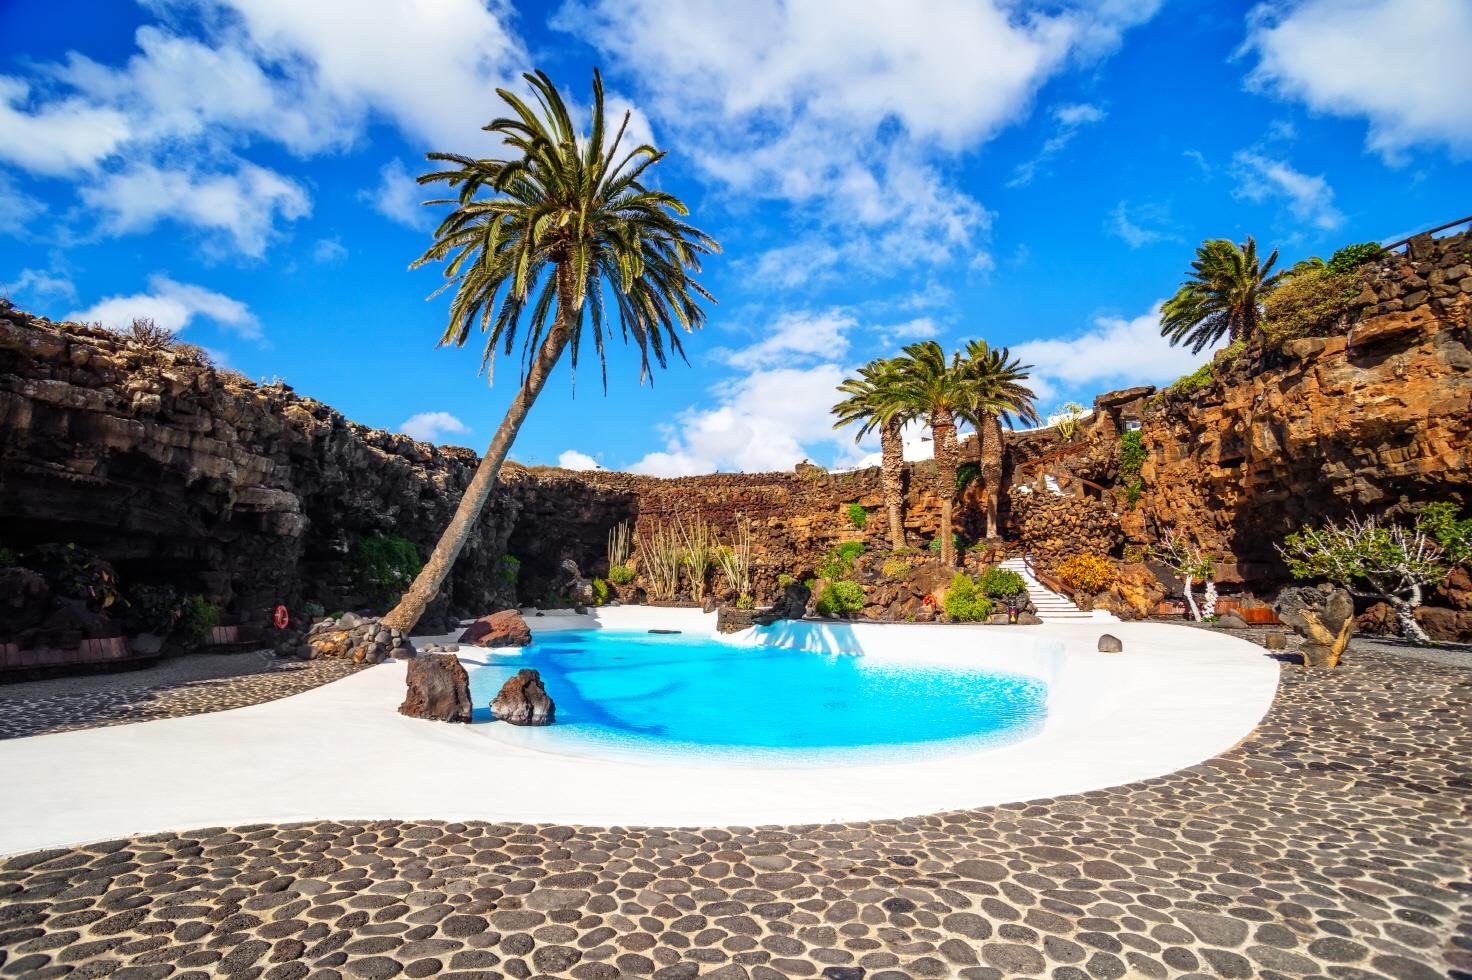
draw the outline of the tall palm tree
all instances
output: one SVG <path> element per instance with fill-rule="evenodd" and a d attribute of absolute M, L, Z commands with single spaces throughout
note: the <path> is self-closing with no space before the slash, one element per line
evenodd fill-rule
<path fill-rule="evenodd" d="M 905 537 L 901 511 L 903 500 L 903 458 L 902 427 L 910 418 L 904 407 L 894 396 L 894 389 L 898 382 L 898 366 L 894 360 L 875 359 L 858 370 L 858 377 L 847 379 L 837 387 L 847 397 L 832 408 L 837 418 L 833 428 L 859 423 L 856 441 L 878 428 L 881 445 L 881 484 L 888 516 L 888 528 L 891 547 L 897 549 L 905 547 Z"/>
<path fill-rule="evenodd" d="M 1168 337 L 1173 345 L 1189 341 L 1195 354 L 1227 337 L 1232 341 L 1250 338 L 1257 328 L 1263 300 L 1278 284 L 1286 273 L 1271 273 L 1279 253 L 1274 249 L 1265 262 L 1259 263 L 1254 239 L 1250 235 L 1243 246 L 1226 239 L 1208 240 L 1199 247 L 1188 278 L 1173 297 L 1164 304 L 1161 317 L 1162 335 Z"/>
<path fill-rule="evenodd" d="M 969 376 L 958 351 L 948 357 L 937 341 L 927 340 L 906 346 L 897 361 L 894 381 L 887 396 L 895 411 L 913 418 L 927 418 L 931 427 L 936 469 L 935 491 L 941 502 L 940 557 L 943 564 L 952 565 L 955 561 L 953 534 L 953 506 L 956 490 L 958 459 L 956 432 L 958 418 L 966 419 L 973 403 Z"/>
<path fill-rule="evenodd" d="M 700 256 L 720 250 L 714 240 L 682 220 L 689 210 L 673 195 L 646 187 L 640 177 L 665 155 L 646 143 L 619 154 L 629 113 L 611 140 L 606 140 L 602 79 L 595 69 L 590 133 L 585 137 L 575 130 L 561 95 L 544 72 L 525 75 L 541 111 L 535 111 L 511 91 L 497 90 L 515 115 L 495 119 L 484 129 L 502 136 L 508 160 L 478 159 L 434 152 L 427 159 L 453 165 L 418 177 L 419 184 L 445 183 L 457 196 L 437 202 L 454 206 L 436 230 L 433 243 L 413 265 L 444 261 L 445 289 L 454 289 L 449 322 L 439 344 L 463 346 L 476 326 L 487 335 L 482 362 L 488 374 L 498 347 L 510 355 L 525 313 L 522 383 L 446 530 L 413 584 L 383 622 L 408 633 L 438 592 L 471 533 L 517 433 L 555 365 L 570 346 L 573 370 L 587 324 L 606 383 L 605 338 L 613 335 L 605 311 L 605 286 L 611 292 L 624 341 L 632 336 L 640 351 L 641 381 L 650 374 L 651 358 L 664 367 L 667 346 L 684 357 L 676 327 L 689 332 L 706 320 L 698 298 L 715 301 L 691 276 L 699 270 Z"/>
<path fill-rule="evenodd" d="M 1035 406 L 1036 394 L 1022 383 L 1027 379 L 1032 366 L 1021 364 L 1011 357 L 1009 348 L 991 348 L 983 339 L 967 343 L 965 367 L 970 377 L 968 392 L 972 401 L 965 414 L 977 430 L 980 447 L 982 477 L 984 481 L 986 534 L 990 539 L 999 536 L 998 516 L 1003 468 L 1003 444 L 1002 421 L 1010 428 L 1014 426 L 1014 416 L 1031 425 L 1040 421 Z"/>

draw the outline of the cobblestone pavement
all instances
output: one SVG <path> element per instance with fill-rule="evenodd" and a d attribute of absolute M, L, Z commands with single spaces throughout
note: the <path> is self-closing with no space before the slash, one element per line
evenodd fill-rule
<path fill-rule="evenodd" d="M 214 828 L 35 853 L 0 863 L 0 974 L 30 977 L 530 977 L 784 980 L 789 977 L 904 978 L 1332 977 L 1341 979 L 1472 977 L 1472 779 L 1472 673 L 1369 653 L 1330 674 L 1285 665 L 1279 698 L 1258 731 L 1225 755 L 1166 777 L 1075 796 L 895 821 L 760 829 L 632 829 L 399 821 Z"/>
<path fill-rule="evenodd" d="M 259 656 L 259 668 L 253 672 L 143 686 L 105 686 L 100 689 L 52 693 L 41 696 L 13 696 L 0 691 L 0 739 L 20 737 L 176 717 L 236 708 L 286 697 L 324 684 L 363 668 L 343 660 L 280 660 L 264 650 Z M 128 674 L 111 674 L 104 679 L 126 685 Z"/>

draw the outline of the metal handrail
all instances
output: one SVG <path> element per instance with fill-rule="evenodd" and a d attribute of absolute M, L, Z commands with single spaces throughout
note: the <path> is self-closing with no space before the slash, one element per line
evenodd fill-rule
<path fill-rule="evenodd" d="M 1472 216 L 1468 216 L 1411 236 L 1397 242 L 1382 247 L 1383 251 L 1390 251 L 1405 245 L 1422 235 L 1428 235 L 1467 223 L 1472 222 Z"/>
<path fill-rule="evenodd" d="M 1030 553 L 1024 551 L 1022 558 L 1025 567 L 1034 579 L 1052 591 L 1073 601 L 1075 593 L 1052 575 L 1042 571 L 1033 565 Z"/>

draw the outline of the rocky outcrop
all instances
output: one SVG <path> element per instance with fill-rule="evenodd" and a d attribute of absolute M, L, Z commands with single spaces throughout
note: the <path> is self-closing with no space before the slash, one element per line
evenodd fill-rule
<path fill-rule="evenodd" d="M 1060 495 L 1028 487 L 1015 487 L 1009 492 L 1012 527 L 1018 539 L 1049 568 L 1068 556 L 1086 553 L 1107 556 L 1114 552 L 1123 539 L 1119 518 L 1112 508 L 1113 502 L 1082 495 Z"/>
<path fill-rule="evenodd" d="M 800 619 L 805 616 L 811 597 L 811 591 L 805 583 L 793 582 L 784 586 L 781 594 L 771 607 L 756 614 L 752 619 L 756 625 L 770 625 L 784 619 Z"/>
<path fill-rule="evenodd" d="M 1111 612 L 1122 620 L 1142 620 L 1154 615 L 1160 602 L 1165 599 L 1168 591 L 1154 572 L 1146 564 L 1122 562 L 1115 565 L 1115 581 L 1104 591 L 1094 596 L 1092 608 Z"/>
<path fill-rule="evenodd" d="M 536 726 L 553 724 L 555 717 L 555 705 L 545 690 L 538 671 L 533 669 L 523 669 L 506 681 L 490 706 L 493 716 L 499 720 L 518 726 Z"/>
<path fill-rule="evenodd" d="M 530 629 L 518 610 L 504 610 L 480 618 L 465 629 L 457 641 L 484 648 L 523 647 L 531 643 Z"/>
<path fill-rule="evenodd" d="M 1280 619 L 1295 630 L 1303 641 L 1300 649 L 1305 666 L 1332 668 L 1336 666 L 1354 631 L 1355 623 L 1353 599 L 1347 591 L 1328 585 L 1315 587 L 1294 587 L 1280 592 L 1275 608 Z"/>
<path fill-rule="evenodd" d="M 471 722 L 472 712 L 468 673 L 454 654 L 424 654 L 409 662 L 406 674 L 406 698 L 399 708 L 399 713 L 411 717 L 445 722 L 466 723 Z"/>
<path fill-rule="evenodd" d="M 298 654 L 302 659 L 348 659 L 360 664 L 379 664 L 391 658 L 406 659 L 414 657 L 416 652 L 411 642 L 398 630 L 386 626 L 376 617 L 360 617 L 353 613 L 347 613 L 336 619 L 328 618 L 314 624 Z"/>

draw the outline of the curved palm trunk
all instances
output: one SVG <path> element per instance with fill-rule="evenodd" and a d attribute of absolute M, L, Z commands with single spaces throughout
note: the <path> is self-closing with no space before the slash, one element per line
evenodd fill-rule
<path fill-rule="evenodd" d="M 572 284 L 559 266 L 558 310 L 555 322 L 545 338 L 520 389 L 510 405 L 456 510 L 430 557 L 397 605 L 382 619 L 383 625 L 401 630 L 407 635 L 419 621 L 428 605 L 435 598 L 474 529 L 516 435 L 570 339 Z"/>
<path fill-rule="evenodd" d="M 948 567 L 955 564 L 955 553 L 953 537 L 953 503 L 956 487 L 958 459 L 954 417 L 948 409 L 933 411 L 931 419 L 936 467 L 936 491 L 941 500 L 940 555 L 942 563 Z"/>
<path fill-rule="evenodd" d="M 980 442 L 981 468 L 985 494 L 984 498 L 986 533 L 988 538 L 999 537 L 999 506 L 1003 467 L 1003 436 L 999 417 L 993 414 L 985 414 L 981 416 L 978 437 Z"/>
<path fill-rule="evenodd" d="M 901 431 L 902 427 L 899 419 L 891 419 L 881 427 L 881 483 L 887 509 L 890 544 L 893 549 L 905 548 L 905 536 L 901 512 L 903 499 L 903 447 Z"/>

